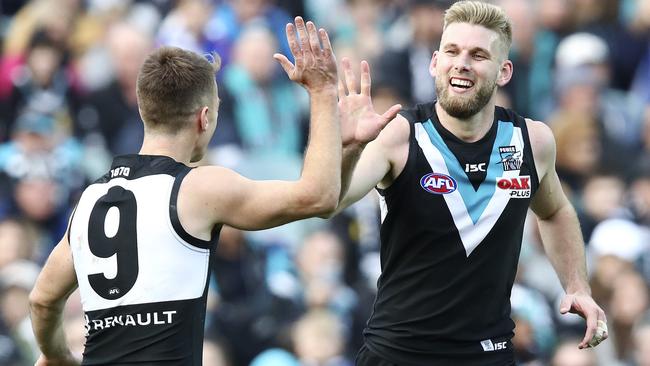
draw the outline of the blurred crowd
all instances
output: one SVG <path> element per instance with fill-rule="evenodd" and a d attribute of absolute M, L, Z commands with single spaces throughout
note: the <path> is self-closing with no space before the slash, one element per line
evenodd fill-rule
<path fill-rule="evenodd" d="M 28 317 L 27 296 L 46 257 L 65 231 L 70 211 L 83 188 L 106 172 L 113 155 L 138 152 L 143 132 L 136 102 L 135 85 L 138 68 L 150 50 L 162 45 L 174 45 L 208 55 L 214 50 L 222 57 L 223 67 L 217 76 L 221 101 L 217 129 L 206 163 L 221 164 L 256 179 L 293 179 L 299 176 L 308 123 L 308 95 L 289 81 L 272 57 L 274 51 L 290 55 L 283 28 L 296 15 L 302 15 L 329 31 L 338 59 L 369 60 L 373 79 L 373 98 L 379 114 L 398 101 L 406 105 L 434 100 L 435 90 L 428 68 L 432 52 L 438 48 L 444 11 L 453 1 L 449 0 L 4 0 L 0 4 L 0 274 L 0 366 L 32 365 L 37 355 Z M 557 139 L 557 167 L 566 191 L 578 212 L 586 244 L 588 266 L 594 297 L 606 310 L 611 338 L 594 350 L 578 351 L 577 343 L 584 333 L 584 322 L 576 316 L 559 316 L 558 301 L 563 290 L 543 252 L 534 216 L 528 219 L 517 280 L 510 299 L 517 332 L 513 340 L 519 366 L 650 366 L 650 0 L 493 0 L 511 16 L 514 28 L 511 57 L 515 69 L 513 80 L 499 92 L 499 103 L 525 116 L 547 122 Z M 362 329 L 372 309 L 379 272 L 378 207 L 373 193 L 332 220 L 311 219 L 266 231 L 248 233 L 224 227 L 216 253 L 208 305 L 204 358 L 206 366 L 351 365 L 362 342 Z M 68 341 L 75 352 L 82 353 L 85 331 L 81 306 L 75 293 L 68 304 L 65 321 Z"/>

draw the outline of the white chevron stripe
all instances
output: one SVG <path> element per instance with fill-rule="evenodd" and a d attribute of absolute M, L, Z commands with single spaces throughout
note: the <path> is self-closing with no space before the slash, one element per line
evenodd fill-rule
<path fill-rule="evenodd" d="M 444 198 L 458 231 L 467 256 L 468 257 L 472 252 L 485 238 L 501 215 L 509 200 L 508 190 L 497 189 L 476 224 L 473 223 L 464 202 L 458 189 L 451 193 L 442 195 Z M 433 146 L 427 133 L 421 124 L 416 124 L 415 129 L 415 137 L 427 160 L 433 172 L 450 175 L 443 157 L 441 153 Z M 520 127 L 515 127 L 510 144 L 517 147 L 518 150 L 523 152 L 523 139 Z M 509 178 L 519 176 L 519 171 L 504 171 L 503 177 Z M 484 182 L 490 184 L 497 184 L 494 182 Z"/>

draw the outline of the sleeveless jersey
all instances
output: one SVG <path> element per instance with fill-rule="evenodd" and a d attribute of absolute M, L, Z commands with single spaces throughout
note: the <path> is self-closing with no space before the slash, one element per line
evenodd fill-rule
<path fill-rule="evenodd" d="M 403 114 L 410 124 L 409 153 L 404 170 L 386 190 L 379 190 L 382 214 L 381 235 L 381 273 L 374 309 L 364 332 L 367 348 L 383 358 L 399 365 L 503 365 L 511 363 L 513 353 L 510 342 L 514 325 L 510 317 L 510 293 L 516 273 L 524 225 L 531 198 L 538 188 L 538 179 L 529 140 L 525 119 L 506 109 L 496 106 L 494 121 L 490 130 L 482 139 L 473 143 L 464 142 L 445 129 L 438 120 L 433 103 L 419 105 Z"/>
<path fill-rule="evenodd" d="M 74 212 L 69 231 L 69 237 L 86 323 L 87 336 L 82 365 L 201 365 L 205 313 L 210 261 L 218 236 L 218 226 L 212 234 L 212 240 L 206 241 L 193 237 L 184 230 L 178 218 L 176 204 L 180 185 L 190 168 L 168 157 L 160 156 L 127 155 L 115 158 L 110 171 L 85 189 Z"/>

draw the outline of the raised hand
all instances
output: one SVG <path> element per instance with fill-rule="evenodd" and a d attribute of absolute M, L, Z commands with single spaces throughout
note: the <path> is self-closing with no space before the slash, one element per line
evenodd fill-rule
<path fill-rule="evenodd" d="M 308 91 L 313 92 L 329 88 L 336 87 L 337 73 L 337 68 L 336 61 L 327 32 L 322 28 L 318 30 L 313 22 L 309 21 L 305 24 L 304 20 L 299 16 L 295 18 L 295 24 L 288 23 L 286 27 L 286 33 L 291 52 L 295 60 L 295 65 L 290 62 L 286 56 L 277 53 L 273 56 L 281 65 L 291 80 L 304 86 Z"/>
<path fill-rule="evenodd" d="M 339 111 L 341 123 L 342 142 L 344 146 L 353 144 L 364 145 L 374 140 L 388 123 L 395 118 L 402 106 L 398 104 L 394 105 L 381 115 L 375 112 L 370 95 L 371 87 L 371 80 L 369 66 L 366 61 L 361 61 L 360 93 L 357 84 L 356 77 L 352 69 L 348 58 L 343 58 L 341 64 L 343 72 L 338 84 L 339 98 Z"/>

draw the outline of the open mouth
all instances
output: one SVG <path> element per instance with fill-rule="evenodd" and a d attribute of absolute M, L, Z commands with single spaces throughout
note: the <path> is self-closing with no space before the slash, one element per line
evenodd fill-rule
<path fill-rule="evenodd" d="M 453 77 L 450 80 L 450 85 L 455 88 L 457 88 L 463 90 L 469 89 L 474 86 L 474 82 L 470 80 L 461 78 Z"/>

